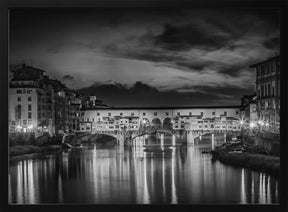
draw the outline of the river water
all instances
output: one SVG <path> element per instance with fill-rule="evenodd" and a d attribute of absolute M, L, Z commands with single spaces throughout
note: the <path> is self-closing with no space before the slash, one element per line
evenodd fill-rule
<path fill-rule="evenodd" d="M 269 175 L 241 168 L 224 165 L 217 161 L 213 162 L 210 154 L 202 154 L 202 150 L 210 150 L 212 145 L 206 144 L 190 146 L 161 146 L 143 147 L 141 143 L 131 147 L 123 147 L 115 145 L 107 145 L 95 144 L 71 149 L 67 151 L 27 158 L 10 160 L 9 173 L 9 203 L 14 204 L 53 204 L 57 203 L 80 204 L 245 204 L 249 203 L 264 204 L 278 204 L 280 197 L 280 182 Z"/>

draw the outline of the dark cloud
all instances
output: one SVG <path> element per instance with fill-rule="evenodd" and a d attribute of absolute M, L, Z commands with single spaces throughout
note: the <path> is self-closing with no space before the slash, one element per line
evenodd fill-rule
<path fill-rule="evenodd" d="M 64 80 L 73 80 L 75 78 L 73 76 L 69 75 L 65 75 L 61 78 Z"/>
<path fill-rule="evenodd" d="M 211 50 L 216 49 L 221 47 L 227 43 L 227 37 L 218 35 L 212 34 L 207 33 L 197 26 L 192 24 L 179 25 L 165 24 L 163 33 L 155 37 L 155 45 L 168 50 L 177 51 L 182 50 L 180 51 L 188 50 L 194 47 L 200 47 L 205 46 L 205 48 Z"/>
<path fill-rule="evenodd" d="M 276 37 L 269 39 L 264 42 L 264 45 L 268 48 L 272 49 L 276 49 L 276 50 L 280 49 L 280 37 Z"/>

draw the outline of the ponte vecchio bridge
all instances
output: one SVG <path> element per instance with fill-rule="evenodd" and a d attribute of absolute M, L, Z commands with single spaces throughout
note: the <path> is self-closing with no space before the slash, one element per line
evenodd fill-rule
<path fill-rule="evenodd" d="M 115 137 L 120 145 L 133 143 L 133 140 L 140 136 L 152 134 L 169 134 L 176 138 L 185 137 L 188 144 L 189 143 L 194 144 L 195 138 L 200 137 L 205 134 L 212 134 L 212 145 L 214 141 L 214 134 L 224 134 L 224 139 L 227 133 L 239 134 L 241 129 L 240 122 L 240 106 L 203 106 L 201 107 L 153 107 L 139 108 L 135 107 L 125 108 L 100 108 L 86 109 L 81 112 L 80 132 L 86 133 L 91 136 L 99 134 L 103 134 Z"/>

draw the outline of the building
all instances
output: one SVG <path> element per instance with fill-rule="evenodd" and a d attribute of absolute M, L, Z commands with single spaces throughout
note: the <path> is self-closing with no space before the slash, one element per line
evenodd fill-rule
<path fill-rule="evenodd" d="M 47 75 L 44 75 L 45 71 L 31 66 L 23 65 L 23 66 L 12 71 L 13 77 L 9 85 L 9 132 L 32 132 L 39 133 L 35 136 L 48 132 L 51 136 L 60 134 L 69 131 L 79 130 L 80 110 L 82 107 L 82 103 L 81 99 L 77 98 L 77 94 L 73 91 L 69 90 L 64 84 L 57 80 L 50 79 Z"/>
<path fill-rule="evenodd" d="M 127 108 L 83 108 L 81 112 L 81 117 L 80 130 L 81 132 L 97 130 L 101 129 L 110 131 L 119 130 L 125 126 L 125 129 L 134 130 L 138 130 L 140 126 L 147 125 L 158 127 L 169 128 L 175 130 L 185 130 L 195 119 L 197 122 L 197 129 L 202 130 L 208 130 L 212 127 L 213 129 L 216 122 L 220 122 L 219 127 L 223 130 L 235 129 L 239 130 L 239 126 L 232 123 L 239 123 L 240 113 L 240 106 L 223 106 L 207 107 L 175 107 L 159 108 L 155 107 L 147 108 L 139 108 L 135 107 Z M 207 120 L 209 123 L 205 124 Z"/>
<path fill-rule="evenodd" d="M 47 132 L 51 134 L 51 135 L 55 133 L 54 102 L 54 94 L 53 87 L 46 81 L 48 77 L 44 75 L 44 71 L 40 69 L 30 66 L 23 64 L 22 67 L 12 71 L 13 77 L 9 84 L 9 98 L 8 102 L 9 110 L 8 118 L 9 122 L 9 132 Z"/>
<path fill-rule="evenodd" d="M 257 102 L 258 120 L 262 127 L 264 131 L 268 131 L 276 133 L 279 133 L 280 125 L 280 59 L 279 55 L 278 55 L 271 58 L 255 64 L 250 66 L 251 67 L 256 69 L 256 82 Z"/>
<path fill-rule="evenodd" d="M 257 98 L 256 94 L 251 94 L 253 95 L 244 95 L 241 99 L 241 107 L 242 105 L 241 114 L 241 119 L 245 128 L 251 130 L 249 129 L 254 129 L 257 125 L 258 120 L 257 107 Z"/>

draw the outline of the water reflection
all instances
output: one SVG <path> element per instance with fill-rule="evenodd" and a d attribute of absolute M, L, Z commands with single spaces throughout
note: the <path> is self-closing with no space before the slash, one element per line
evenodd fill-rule
<path fill-rule="evenodd" d="M 279 203 L 279 182 L 274 178 L 261 173 L 224 165 L 218 162 L 211 162 L 211 155 L 201 154 L 208 146 L 169 147 L 161 145 L 154 147 L 144 146 L 145 138 L 139 138 L 134 146 L 127 148 L 117 146 L 108 148 L 103 146 L 94 145 L 90 147 L 76 148 L 66 152 L 18 161 L 11 161 L 9 172 L 9 197 L 11 203 L 27 204 L 44 203 L 81 203 L 104 204 L 194 204 L 227 203 L 245 204 L 250 203 Z"/>

